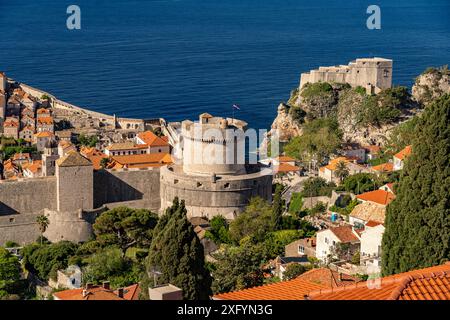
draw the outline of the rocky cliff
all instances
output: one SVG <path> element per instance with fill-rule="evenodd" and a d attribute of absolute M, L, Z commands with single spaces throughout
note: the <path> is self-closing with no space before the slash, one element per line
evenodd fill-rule
<path fill-rule="evenodd" d="M 443 94 L 450 93 L 450 71 L 447 66 L 436 68 L 428 68 L 424 73 L 417 77 L 414 85 L 412 89 L 412 95 L 416 101 L 422 104 L 426 105 L 435 99 L 443 95 Z"/>

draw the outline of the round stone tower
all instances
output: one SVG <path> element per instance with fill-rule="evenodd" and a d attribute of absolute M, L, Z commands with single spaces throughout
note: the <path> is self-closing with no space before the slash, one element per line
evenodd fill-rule
<path fill-rule="evenodd" d="M 198 122 L 187 120 L 182 122 L 180 137 L 182 153 L 182 163 L 160 168 L 160 186 L 161 206 L 162 211 L 171 205 L 175 197 L 185 201 L 189 217 L 206 217 L 210 218 L 216 215 L 222 215 L 227 218 L 232 219 L 243 211 L 251 198 L 258 196 L 270 201 L 272 193 L 272 170 L 259 164 L 246 164 L 245 149 L 245 131 L 247 123 L 237 119 L 214 117 L 204 112 L 199 118 Z"/>

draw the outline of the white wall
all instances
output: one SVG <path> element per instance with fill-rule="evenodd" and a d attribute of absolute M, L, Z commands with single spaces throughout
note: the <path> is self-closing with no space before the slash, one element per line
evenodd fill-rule
<path fill-rule="evenodd" d="M 316 235 L 317 244 L 316 245 L 316 257 L 320 260 L 324 262 L 326 262 L 326 260 L 329 254 L 331 254 L 331 248 L 337 244 L 338 243 L 340 243 L 340 240 L 334 235 L 335 234 L 328 229 L 318 232 Z"/>
<path fill-rule="evenodd" d="M 377 256 L 379 251 L 379 247 L 381 247 L 382 237 L 385 229 L 383 225 L 378 225 L 374 227 L 366 227 L 366 230 L 362 233 L 361 238 L 361 257 L 373 256 Z"/>

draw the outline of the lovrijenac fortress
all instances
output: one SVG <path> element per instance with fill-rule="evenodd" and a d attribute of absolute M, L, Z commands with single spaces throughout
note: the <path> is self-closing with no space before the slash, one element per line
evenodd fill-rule
<path fill-rule="evenodd" d="M 301 77 L 299 89 L 302 89 L 307 83 L 326 82 L 347 83 L 354 87 L 360 86 L 366 89 L 367 94 L 378 94 L 381 90 L 393 87 L 392 86 L 392 81 L 393 61 L 389 59 L 379 58 L 361 58 L 351 62 L 347 65 L 324 67 L 301 74 Z"/>

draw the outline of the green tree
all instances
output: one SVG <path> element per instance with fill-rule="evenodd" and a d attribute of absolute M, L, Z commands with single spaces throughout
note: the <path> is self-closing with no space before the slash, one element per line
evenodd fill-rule
<path fill-rule="evenodd" d="M 148 273 L 158 269 L 161 273 L 158 278 L 158 283 L 170 283 L 182 289 L 184 299 L 191 300 L 208 300 L 211 293 L 211 277 L 205 266 L 204 251 L 203 247 L 186 215 L 187 213 L 184 201 L 179 202 L 177 197 L 173 204 L 159 221 L 155 230 L 157 230 L 151 244 L 148 260 L 147 269 Z"/>
<path fill-rule="evenodd" d="M 112 287 L 115 288 L 124 287 L 139 282 L 143 269 L 142 267 L 137 264 L 133 264 L 132 260 L 125 256 L 121 249 L 116 247 L 108 247 L 94 254 L 87 259 L 87 264 L 83 269 L 83 283 L 100 283 L 103 281 L 110 281 Z"/>
<path fill-rule="evenodd" d="M 219 215 L 213 217 L 210 222 L 210 226 L 211 226 L 210 230 L 207 230 L 205 236 L 209 239 L 210 239 L 217 244 L 227 243 L 231 243 L 231 241 L 229 231 L 229 225 L 227 221 L 223 216 Z"/>
<path fill-rule="evenodd" d="M 157 224 L 158 218 L 157 214 L 151 212 L 145 209 L 133 209 L 125 207 L 118 207 L 103 213 L 97 218 L 93 226 L 94 232 L 96 236 L 96 240 L 103 246 L 118 245 L 124 253 L 130 246 L 145 247 L 149 247 L 151 243 L 153 234 L 153 230 Z"/>
<path fill-rule="evenodd" d="M 7 297 L 11 294 L 15 293 L 14 288 L 16 284 L 20 279 L 20 264 L 18 258 L 14 256 L 4 248 L 0 247 L 0 299 Z"/>
<path fill-rule="evenodd" d="M 111 159 L 107 157 L 103 158 L 102 158 L 100 162 L 101 169 L 102 168 L 104 169 L 107 168 L 111 161 Z"/>
<path fill-rule="evenodd" d="M 381 186 L 377 178 L 374 174 L 366 173 L 358 173 L 353 175 L 350 175 L 344 179 L 342 185 L 344 190 L 356 194 L 360 194 L 369 191 L 375 190 Z"/>
<path fill-rule="evenodd" d="M 25 268 L 38 276 L 41 280 L 48 280 L 49 278 L 56 279 L 56 274 L 57 270 L 63 269 L 67 268 L 69 258 L 75 255 L 77 249 L 77 245 L 68 241 L 62 241 L 57 243 L 40 245 L 32 244 L 24 247 L 22 251 L 23 261 Z"/>
<path fill-rule="evenodd" d="M 282 221 L 284 210 L 284 201 L 282 197 L 282 193 L 283 189 L 282 187 L 278 185 L 276 189 L 273 201 L 272 214 L 272 220 L 273 230 L 280 230 L 282 227 Z"/>
<path fill-rule="evenodd" d="M 326 179 L 320 178 L 308 178 L 304 183 L 303 191 L 301 193 L 303 197 L 329 196 L 331 196 L 332 190 L 336 187 L 334 183 L 327 183 Z"/>
<path fill-rule="evenodd" d="M 265 246 L 261 244 L 255 245 L 247 243 L 240 247 L 227 247 L 213 255 L 216 260 L 214 265 L 215 269 L 212 273 L 214 279 L 213 284 L 213 290 L 215 294 L 239 290 L 263 284 L 263 272 L 261 268 L 266 260 Z"/>
<path fill-rule="evenodd" d="M 266 233 L 273 231 L 272 206 L 262 198 L 256 197 L 250 200 L 250 202 L 246 208 L 230 225 L 230 233 L 231 239 L 237 243 L 246 237 L 252 238 L 256 242 L 263 241 Z"/>
<path fill-rule="evenodd" d="M 416 128 L 416 136 L 412 144 L 412 154 L 405 162 L 403 171 L 396 189 L 396 199 L 388 206 L 385 227 L 382 244 L 382 273 L 387 275 L 430 266 L 440 264 L 450 259 L 450 125 L 450 95 L 447 94 L 427 106 Z"/>
<path fill-rule="evenodd" d="M 341 183 L 349 174 L 349 171 L 345 162 L 343 161 L 339 161 L 336 166 L 335 174 L 339 179 Z"/>
<path fill-rule="evenodd" d="M 302 265 L 297 263 L 292 263 L 294 264 L 289 264 L 286 268 L 285 272 L 283 274 L 283 279 L 286 280 L 291 280 L 296 278 L 300 275 L 304 273 L 307 269 L 306 267 Z"/>
<path fill-rule="evenodd" d="M 315 160 L 321 162 L 328 156 L 337 152 L 341 145 L 342 139 L 342 133 L 336 120 L 329 118 L 320 118 L 307 123 L 303 126 L 303 135 L 295 137 L 288 142 L 283 149 L 288 156 L 308 162 Z"/>
<path fill-rule="evenodd" d="M 38 217 L 37 215 L 36 221 L 38 225 L 39 229 L 41 233 L 41 238 L 40 236 L 41 242 L 41 246 L 42 244 L 43 238 L 43 234 L 44 234 L 48 227 L 50 222 L 47 216 L 43 215 L 39 215 Z"/>

